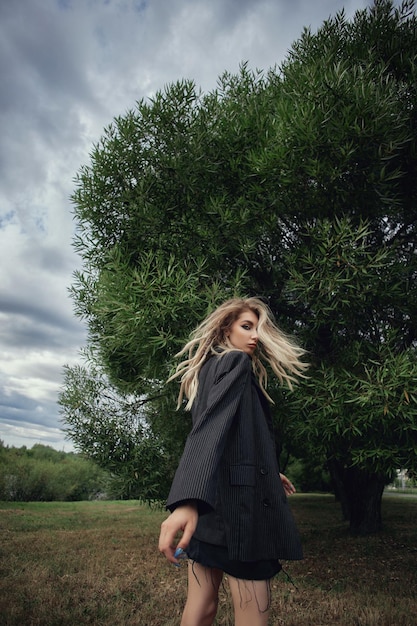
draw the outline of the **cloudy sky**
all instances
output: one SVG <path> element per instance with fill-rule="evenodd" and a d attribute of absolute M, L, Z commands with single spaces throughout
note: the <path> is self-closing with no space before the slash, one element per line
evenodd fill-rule
<path fill-rule="evenodd" d="M 84 325 L 74 316 L 68 288 L 80 262 L 72 247 L 74 225 L 69 197 L 73 190 L 75 173 L 88 162 L 90 149 L 112 118 L 132 108 L 137 100 L 151 96 L 166 85 L 182 78 L 191 78 L 205 91 L 214 90 L 218 76 L 226 70 L 236 73 L 241 62 L 247 61 L 251 68 L 267 69 L 283 61 L 292 42 L 299 37 L 305 25 L 316 30 L 323 21 L 344 7 L 347 17 L 370 3 L 364 0 L 0 0 L 0 433 L 0 438 L 10 447 L 42 443 L 68 451 L 73 448 L 61 431 L 57 397 L 63 380 L 62 367 L 77 361 L 85 339 Z"/>

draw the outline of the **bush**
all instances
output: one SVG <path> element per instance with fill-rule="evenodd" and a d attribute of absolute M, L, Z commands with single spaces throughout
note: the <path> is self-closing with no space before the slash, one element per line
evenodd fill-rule
<path fill-rule="evenodd" d="M 110 476 L 93 462 L 73 453 L 59 452 L 50 447 L 37 444 L 32 449 L 20 448 L 10 448 L 0 445 L 0 499 L 6 501 L 70 501 L 91 499 L 103 492 Z"/>

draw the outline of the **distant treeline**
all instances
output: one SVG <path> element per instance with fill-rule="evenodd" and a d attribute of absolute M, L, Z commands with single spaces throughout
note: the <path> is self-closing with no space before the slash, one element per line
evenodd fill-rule
<path fill-rule="evenodd" d="M 7 501 L 74 501 L 117 496 L 112 490 L 112 481 L 110 475 L 95 464 L 81 455 L 71 452 L 58 451 L 49 446 L 38 444 L 29 449 L 24 446 L 19 448 L 5 446 L 0 440 L 0 500 Z"/>

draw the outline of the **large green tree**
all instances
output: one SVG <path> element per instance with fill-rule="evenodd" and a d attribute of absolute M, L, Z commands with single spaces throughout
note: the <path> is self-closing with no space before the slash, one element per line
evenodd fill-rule
<path fill-rule="evenodd" d="M 92 152 L 91 163 L 80 170 L 74 197 L 78 234 L 75 244 L 85 263 L 71 290 L 80 316 L 87 318 L 92 359 L 121 393 L 156 398 L 173 364 L 173 355 L 209 308 L 235 293 L 264 296 L 284 329 L 298 334 L 310 353 L 310 378 L 292 394 L 273 388 L 278 439 L 285 430 L 288 443 L 306 455 L 316 454 L 325 457 L 352 531 L 371 532 L 381 527 L 381 490 L 394 469 L 416 465 L 417 440 L 416 353 L 417 273 L 417 169 L 416 148 L 417 22 L 412 1 L 395 8 L 389 0 L 379 0 L 347 21 L 343 12 L 326 21 L 315 35 L 306 29 L 281 66 L 264 73 L 251 72 L 244 65 L 238 75 L 222 75 L 217 90 L 202 95 L 192 82 L 181 81 L 158 93 L 152 101 L 140 101 L 134 111 L 114 120 Z M 168 392 L 143 405 L 143 415 L 165 451 L 176 430 L 166 425 L 176 421 L 167 403 Z M 71 403 L 64 404 L 65 418 L 70 424 L 74 414 Z"/>

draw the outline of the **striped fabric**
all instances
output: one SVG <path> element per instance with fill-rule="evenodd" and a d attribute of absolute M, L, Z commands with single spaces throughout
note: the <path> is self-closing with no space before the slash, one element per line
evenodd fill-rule
<path fill-rule="evenodd" d="M 274 445 L 269 425 L 270 418 L 267 402 L 253 375 L 250 358 L 246 353 L 236 350 L 223 355 L 210 357 L 200 372 L 199 391 L 192 411 L 193 427 L 188 437 L 167 501 L 167 508 L 172 511 L 184 501 L 198 500 L 200 515 L 195 537 L 203 541 L 220 545 L 227 545 L 230 558 L 243 561 L 270 559 L 302 559 L 300 539 L 281 483 Z"/>

